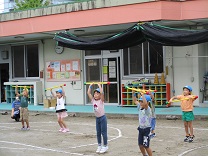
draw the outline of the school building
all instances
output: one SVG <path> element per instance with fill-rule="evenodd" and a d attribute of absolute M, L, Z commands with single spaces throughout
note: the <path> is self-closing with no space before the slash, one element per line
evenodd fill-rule
<path fill-rule="evenodd" d="M 77 50 L 58 46 L 53 38 L 55 33 L 63 31 L 69 31 L 70 33 L 83 38 L 103 38 L 110 35 L 118 33 L 132 26 L 140 21 L 145 22 L 151 22 L 168 27 L 199 30 L 208 29 L 208 0 L 195 0 L 191 1 L 187 0 L 121 0 L 117 1 L 111 0 L 94 0 L 77 3 L 70 3 L 16 12 L 12 12 L 0 14 L 0 68 L 1 102 L 11 103 L 15 98 L 13 85 L 28 86 L 33 86 L 29 88 L 30 96 L 30 103 L 37 105 L 43 102 L 44 96 L 50 96 L 50 92 L 44 89 L 65 84 L 64 88 L 66 92 L 66 104 L 84 105 L 90 103 L 86 94 L 88 85 L 84 85 L 84 82 L 106 82 L 110 81 L 111 85 L 103 85 L 107 104 L 132 106 L 131 91 L 126 89 L 125 85 L 132 81 L 144 78 L 149 79 L 152 83 L 148 88 L 157 90 L 156 99 L 158 106 L 164 105 L 170 96 L 181 94 L 183 86 L 190 85 L 193 89 L 193 94 L 200 96 L 195 103 L 196 107 L 208 100 L 203 96 L 207 94 L 202 91 L 204 87 L 204 77 L 208 71 L 208 42 L 204 43 L 187 46 L 160 46 L 146 42 L 133 47 L 123 49 L 111 50 Z M 155 84 L 154 83 L 156 72 L 160 83 L 162 72 L 165 76 L 165 84 Z M 174 105 L 179 105 L 179 103 L 174 103 Z"/>

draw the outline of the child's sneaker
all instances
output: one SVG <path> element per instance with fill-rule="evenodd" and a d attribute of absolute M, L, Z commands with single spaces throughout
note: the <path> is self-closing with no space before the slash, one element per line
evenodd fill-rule
<path fill-rule="evenodd" d="M 61 128 L 60 127 L 59 132 L 61 132 L 65 129 L 63 128 Z"/>
<path fill-rule="evenodd" d="M 24 127 L 21 128 L 22 132 L 23 131 L 27 129 Z"/>
<path fill-rule="evenodd" d="M 65 128 L 61 131 L 64 133 L 69 132 L 69 129 L 65 129 Z"/>
<path fill-rule="evenodd" d="M 194 138 L 194 136 L 191 137 L 190 135 L 188 142 L 190 143 L 193 142 Z"/>
<path fill-rule="evenodd" d="M 108 148 L 108 146 L 103 146 L 100 151 L 100 153 L 104 153 L 107 152 Z"/>
<path fill-rule="evenodd" d="M 189 142 L 189 140 L 190 136 L 186 136 L 184 140 L 184 142 Z"/>
<path fill-rule="evenodd" d="M 68 128 L 64 129 L 67 131 L 65 132 L 69 132 L 69 129 Z"/>
<path fill-rule="evenodd" d="M 102 148 L 103 147 L 99 145 L 97 148 L 96 153 L 100 153 L 100 152 Z"/>
<path fill-rule="evenodd" d="M 27 127 L 26 130 L 29 131 L 30 129 L 30 127 Z"/>

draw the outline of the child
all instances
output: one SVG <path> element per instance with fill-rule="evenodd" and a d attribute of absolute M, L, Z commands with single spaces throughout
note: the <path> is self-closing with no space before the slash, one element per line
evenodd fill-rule
<path fill-rule="evenodd" d="M 19 121 L 20 117 L 20 110 L 19 109 L 20 105 L 20 101 L 18 96 L 15 97 L 17 98 L 13 101 L 12 106 L 11 118 L 14 119 L 16 120 L 14 121 Z"/>
<path fill-rule="evenodd" d="M 184 142 L 193 142 L 194 135 L 193 134 L 193 128 L 192 121 L 194 120 L 193 107 L 193 100 L 194 102 L 196 98 L 193 98 L 198 96 L 191 95 L 192 89 L 190 86 L 184 86 L 183 89 L 183 95 L 181 95 L 175 96 L 170 99 L 170 103 L 171 102 L 175 99 L 176 99 L 180 100 L 180 99 L 189 98 L 188 100 L 181 100 L 181 104 L 182 114 L 182 120 L 184 121 L 184 125 L 186 134 L 186 136 L 184 140 Z M 189 132 L 190 129 L 190 134 Z"/>
<path fill-rule="evenodd" d="M 16 94 L 20 99 L 20 118 L 22 125 L 21 131 L 22 130 L 30 130 L 29 121 L 28 105 L 28 90 L 25 86 L 22 93 L 20 95 L 18 92 L 17 86 L 18 87 L 17 85 L 15 89 Z M 24 122 L 26 122 L 26 126 L 28 127 L 25 127 Z"/>
<path fill-rule="evenodd" d="M 98 147 L 96 151 L 96 153 L 104 153 L 108 150 L 107 133 L 107 119 L 105 115 L 104 106 L 104 97 L 103 90 L 100 84 L 98 84 L 98 87 L 100 87 L 93 91 L 95 92 L 94 93 L 92 97 L 91 92 L 92 86 L 94 84 L 91 84 L 88 89 L 88 93 L 87 91 L 88 96 L 91 101 L 93 105 L 94 111 L 96 118 L 96 127 L 97 135 Z M 103 145 L 102 147 L 101 140 L 101 135 L 102 133 L 103 141 Z"/>
<path fill-rule="evenodd" d="M 137 99 L 135 95 L 135 91 L 132 91 L 133 95 L 132 100 L 133 98 L 133 101 L 137 106 L 139 113 L 139 124 L 138 131 L 139 129 L 138 142 L 140 150 L 143 155 L 144 156 L 152 156 L 152 151 L 149 146 L 150 142 L 149 133 L 150 135 L 151 123 L 151 119 L 152 115 L 150 107 L 148 106 L 148 102 L 152 101 L 151 100 L 151 97 L 149 95 L 145 95 L 142 93 L 141 92 L 142 97 L 139 98 L 139 101 L 137 101 Z M 147 151 L 147 155 L 146 153 Z"/>
<path fill-rule="evenodd" d="M 151 100 L 150 104 L 151 102 L 151 107 L 150 105 L 152 114 L 151 121 L 151 126 L 150 139 L 151 139 L 156 136 L 155 131 L 156 119 L 155 108 L 154 97 L 154 93 L 152 93 L 150 94 Z"/>
<path fill-rule="evenodd" d="M 60 128 L 59 132 L 63 132 L 64 133 L 69 132 L 69 130 L 66 125 L 63 119 L 68 116 L 67 112 L 66 112 L 67 110 L 65 108 L 65 92 L 62 86 L 61 85 L 61 89 L 57 90 L 55 95 L 52 91 L 52 90 L 51 88 L 51 93 L 53 96 L 53 97 L 57 98 L 56 110 L 58 121 L 58 125 L 59 123 Z"/>

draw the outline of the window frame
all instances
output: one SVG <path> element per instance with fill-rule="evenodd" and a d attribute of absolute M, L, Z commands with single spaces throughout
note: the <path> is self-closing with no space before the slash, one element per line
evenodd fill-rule
<path fill-rule="evenodd" d="M 12 80 L 39 80 L 40 78 L 40 43 L 38 42 L 28 42 L 30 43 L 25 43 L 13 44 L 12 43 L 11 48 L 12 64 Z M 36 77 L 27 77 L 27 69 L 28 71 L 26 56 L 27 58 L 26 46 L 28 45 L 32 45 L 35 44 L 38 46 L 38 69 L 39 67 L 38 76 Z M 13 54 L 14 52 L 12 48 L 13 47 L 15 46 L 24 46 L 24 77 L 13 77 L 15 76 L 14 71 L 14 54 Z"/>
<path fill-rule="evenodd" d="M 128 49 L 128 75 L 124 75 L 124 71 L 122 71 L 122 75 L 123 79 L 135 78 L 142 77 L 146 77 L 153 78 L 155 75 L 155 73 L 146 73 L 145 75 L 144 71 L 145 73 L 144 64 L 144 48 L 143 43 L 141 43 L 142 45 L 142 71 L 143 74 L 130 74 L 130 47 L 126 48 Z M 162 51 L 163 57 L 163 73 L 165 70 L 165 63 L 166 65 L 165 58 L 165 46 L 162 46 L 163 53 Z M 148 41 L 148 71 L 150 71 L 150 51 L 149 44 L 150 44 Z M 122 50 L 122 63 L 123 61 L 122 66 L 124 70 L 124 60 L 123 62 L 124 54 L 124 50 Z M 159 77 L 162 73 L 157 73 Z"/>

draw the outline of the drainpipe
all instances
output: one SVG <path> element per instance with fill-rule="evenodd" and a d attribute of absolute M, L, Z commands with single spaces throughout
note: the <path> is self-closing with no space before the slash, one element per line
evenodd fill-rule
<path fill-rule="evenodd" d="M 41 40 L 42 45 L 43 57 L 43 88 L 44 86 L 43 90 L 45 91 L 46 86 L 45 83 L 45 73 L 46 75 L 45 68 L 45 57 L 44 44 L 44 40 Z M 45 94 L 46 92 L 43 94 L 46 96 Z M 44 97 L 43 98 L 44 100 Z"/>
<path fill-rule="evenodd" d="M 174 84 L 175 86 L 174 81 L 174 67 L 173 54 L 173 45 L 172 47 L 172 78 L 173 76 L 172 83 L 172 89 L 173 87 L 172 92 L 174 97 L 175 95 L 175 89 Z"/>

